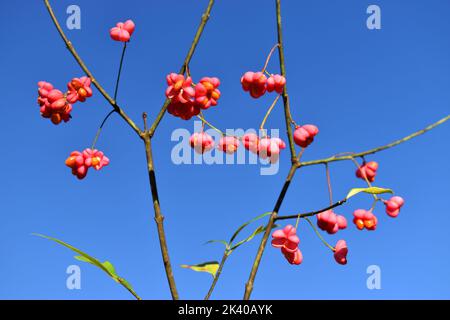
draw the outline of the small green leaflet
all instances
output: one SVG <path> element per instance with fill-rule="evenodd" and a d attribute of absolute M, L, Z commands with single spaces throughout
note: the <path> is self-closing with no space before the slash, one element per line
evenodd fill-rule
<path fill-rule="evenodd" d="M 218 243 L 222 243 L 227 249 L 229 246 L 229 244 L 224 240 L 210 240 L 205 243 L 205 244 Z"/>
<path fill-rule="evenodd" d="M 393 193 L 393 190 L 389 189 L 382 188 L 378 187 L 370 187 L 366 188 L 357 188 L 351 189 L 349 193 L 347 194 L 346 199 L 347 200 L 352 197 L 362 192 L 370 194 L 376 194 Z"/>
<path fill-rule="evenodd" d="M 252 240 L 254 237 L 263 232 L 266 230 L 266 227 L 262 226 L 260 226 L 249 236 L 247 238 L 240 241 L 236 244 L 231 247 L 230 251 L 232 251 L 234 250 L 243 244 Z"/>
<path fill-rule="evenodd" d="M 203 263 L 194 265 L 181 265 L 182 268 L 185 268 L 190 269 L 194 271 L 201 272 L 206 272 L 210 274 L 211 274 L 214 278 L 216 274 L 219 267 L 219 262 L 215 261 L 211 261 Z"/>
<path fill-rule="evenodd" d="M 138 299 L 140 300 L 140 298 L 134 291 L 131 285 L 124 279 L 118 276 L 112 263 L 108 261 L 102 262 L 86 253 L 58 239 L 51 237 L 39 234 L 33 234 L 33 235 L 53 241 L 79 254 L 73 258 L 77 259 L 77 260 L 91 264 L 97 267 L 103 271 L 111 277 L 115 281 L 123 286 Z"/>
<path fill-rule="evenodd" d="M 271 212 L 267 212 L 265 213 L 260 215 L 256 217 L 245 223 L 237 229 L 231 238 L 229 242 L 231 244 L 236 238 L 241 231 L 247 226 L 253 222 L 254 222 L 267 216 L 273 213 Z"/>

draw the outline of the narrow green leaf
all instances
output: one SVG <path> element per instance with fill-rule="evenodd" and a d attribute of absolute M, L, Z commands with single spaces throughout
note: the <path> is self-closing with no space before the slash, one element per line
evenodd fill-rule
<path fill-rule="evenodd" d="M 111 262 L 107 261 L 104 262 L 100 264 L 104 265 L 102 266 L 108 271 L 108 275 L 109 274 L 112 276 L 118 277 L 114 267 Z M 97 266 L 92 260 L 87 258 L 83 256 L 75 256 L 74 258 L 80 261 L 92 264 L 95 266 Z"/>
<path fill-rule="evenodd" d="M 206 272 L 210 274 L 211 274 L 214 278 L 216 274 L 219 267 L 219 262 L 215 261 L 211 261 L 203 263 L 194 265 L 181 265 L 182 268 L 185 268 L 190 269 L 194 271 L 201 272 Z"/>
<path fill-rule="evenodd" d="M 210 240 L 205 243 L 205 244 L 218 243 L 222 243 L 227 249 L 229 245 L 225 240 L 224 240 Z"/>
<path fill-rule="evenodd" d="M 92 264 L 91 260 L 88 259 L 82 256 L 74 256 L 75 259 L 83 262 L 90 263 Z"/>
<path fill-rule="evenodd" d="M 267 212 L 265 213 L 260 215 L 256 217 L 245 223 L 237 229 L 231 238 L 229 242 L 230 246 L 232 243 L 236 238 L 241 231 L 247 226 L 253 222 L 254 222 L 267 216 L 273 213 L 271 212 Z"/>
<path fill-rule="evenodd" d="M 112 276 L 109 271 L 100 261 L 86 253 L 58 239 L 51 237 L 39 234 L 35 234 L 33 235 L 38 236 L 55 242 L 66 247 L 82 256 L 82 260 L 78 258 L 77 259 L 81 261 L 83 261 L 88 262 L 101 269 L 109 275 Z"/>
<path fill-rule="evenodd" d="M 261 233 L 265 232 L 267 228 L 267 225 L 266 227 L 262 226 L 260 226 L 248 237 L 246 239 L 242 240 L 233 246 L 229 251 L 231 252 L 243 244 L 252 240 L 253 238 Z M 277 228 L 280 226 L 276 224 L 275 223 L 272 227 L 272 229 Z"/>
<path fill-rule="evenodd" d="M 91 264 L 99 268 L 111 277 L 115 281 L 119 283 L 129 290 L 136 298 L 141 299 L 137 295 L 133 290 L 131 285 L 124 279 L 118 276 L 114 267 L 111 262 L 108 261 L 102 262 L 86 253 L 58 239 L 40 234 L 33 234 L 33 235 L 53 241 L 77 253 L 78 255 L 73 258 L 77 259 L 77 260 Z"/>
<path fill-rule="evenodd" d="M 349 193 L 347 194 L 346 199 L 347 200 L 352 197 L 362 192 L 370 194 L 374 194 L 393 193 L 393 190 L 389 189 L 382 188 L 378 187 L 370 187 L 366 188 L 357 188 L 351 189 Z"/>
<path fill-rule="evenodd" d="M 235 250 L 236 249 L 243 244 L 250 241 L 256 236 L 261 233 L 265 231 L 266 228 L 263 226 L 261 226 L 257 228 L 251 235 L 235 244 L 230 250 L 231 251 Z"/>

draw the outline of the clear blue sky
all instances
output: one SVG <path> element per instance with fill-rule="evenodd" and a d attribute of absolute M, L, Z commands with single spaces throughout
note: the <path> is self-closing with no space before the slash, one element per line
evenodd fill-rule
<path fill-rule="evenodd" d="M 62 88 L 71 77 L 83 75 L 58 36 L 41 1 L 2 2 L 0 16 L 2 90 L 0 126 L 2 150 L 0 248 L 1 298 L 78 299 L 129 299 L 131 295 L 94 267 L 75 261 L 71 251 L 29 234 L 36 232 L 58 237 L 103 260 L 109 259 L 142 297 L 149 299 L 170 298 L 161 261 L 149 191 L 143 145 L 117 116 L 109 121 L 97 145 L 111 158 L 111 165 L 100 172 L 92 171 L 84 181 L 77 181 L 63 163 L 70 151 L 89 147 L 99 123 L 110 108 L 97 91 L 87 103 L 76 105 L 71 123 L 56 127 L 40 117 L 36 101 L 36 81 L 47 80 Z M 447 115 L 450 102 L 450 4 L 447 0 L 307 1 L 283 0 L 283 15 L 288 82 L 293 115 L 299 123 L 315 123 L 320 129 L 319 137 L 303 157 L 308 160 L 346 151 L 360 151 L 400 138 Z M 301 299 L 330 298 L 450 298 L 450 256 L 448 195 L 450 126 L 445 125 L 411 142 L 369 158 L 381 163 L 376 185 L 392 188 L 407 201 L 398 219 L 390 219 L 378 206 L 379 228 L 373 233 L 357 231 L 353 225 L 335 236 L 325 236 L 332 243 L 344 237 L 350 248 L 348 266 L 337 265 L 330 254 L 304 222 L 299 231 L 304 260 L 300 267 L 289 266 L 276 249 L 267 248 L 256 281 L 253 298 Z M 178 127 L 192 129 L 192 123 L 169 116 L 163 120 L 153 144 L 161 200 L 173 266 L 181 298 L 201 299 L 209 287 L 211 276 L 182 269 L 178 265 L 221 259 L 221 245 L 202 245 L 206 240 L 228 238 L 234 229 L 248 219 L 272 209 L 290 164 L 287 150 L 282 156 L 279 174 L 261 177 L 256 165 L 177 166 L 171 163 L 171 132 Z M 146 110 L 152 120 L 164 100 L 165 74 L 179 69 L 207 1 L 76 1 L 82 11 L 82 30 L 66 31 L 84 60 L 107 90 L 112 93 L 121 46 L 109 39 L 108 30 L 118 21 L 132 18 L 138 25 L 126 57 L 119 102 L 140 125 L 140 114 Z M 273 96 L 254 100 L 241 90 L 239 80 L 244 71 L 260 69 L 270 48 L 276 43 L 274 4 L 273 0 L 218 0 L 191 64 L 194 79 L 207 75 L 220 77 L 222 96 L 218 106 L 206 112 L 207 118 L 222 128 L 257 128 Z M 280 214 L 289 214 L 321 208 L 328 203 L 323 166 L 301 169 L 286 198 Z M 233 253 L 212 298 L 240 299 L 260 238 Z M 331 165 L 335 197 L 343 197 L 350 188 L 365 185 L 354 177 L 354 165 L 348 162 Z M 377 3 L 382 9 L 382 30 L 372 32 L 366 28 L 366 7 Z M 66 290 L 66 268 L 73 263 L 82 267 L 82 290 Z M 366 289 L 366 267 L 377 264 L 382 270 L 382 290 Z M 336 211 L 350 218 L 354 209 L 371 206 L 370 196 L 362 196 Z M 283 114 L 279 104 L 267 126 L 283 129 Z M 72 1 L 53 1 L 56 15 L 65 22 L 67 7 Z M 268 70 L 278 72 L 276 55 Z"/>

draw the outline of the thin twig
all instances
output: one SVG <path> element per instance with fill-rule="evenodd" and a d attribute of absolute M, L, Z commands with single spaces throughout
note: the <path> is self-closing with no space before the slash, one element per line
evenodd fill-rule
<path fill-rule="evenodd" d="M 325 164 L 326 170 L 327 184 L 328 188 L 330 204 L 333 204 L 333 199 L 332 190 L 331 179 L 330 174 L 329 167 L 328 163 Z"/>
<path fill-rule="evenodd" d="M 261 131 L 264 131 L 264 126 L 269 116 L 276 105 L 280 97 L 280 95 L 277 95 L 277 96 L 271 105 L 268 109 L 261 123 L 260 128 Z"/>
<path fill-rule="evenodd" d="M 127 42 L 124 42 L 124 44 L 121 56 L 118 72 L 115 88 L 114 95 L 114 101 L 117 101 L 117 97 L 120 81 L 122 68 L 125 54 L 127 47 Z"/>
<path fill-rule="evenodd" d="M 276 48 L 280 46 L 278 42 L 277 44 L 272 47 L 266 59 L 264 66 L 262 70 L 263 73 L 265 73 L 270 60 Z"/>
<path fill-rule="evenodd" d="M 296 156 L 295 146 L 293 138 L 292 129 L 291 125 L 293 122 L 290 109 L 290 102 L 287 89 L 287 85 L 285 85 L 282 95 L 284 104 L 285 118 L 285 124 L 289 143 L 289 147 L 291 155 L 291 161 L 293 164 L 299 161 Z M 280 0 L 275 0 L 276 4 L 276 15 L 277 27 L 279 58 L 281 75 L 286 78 L 286 71 L 283 40 L 282 28 L 282 24 L 281 7 Z"/>
<path fill-rule="evenodd" d="M 223 136 L 227 136 L 227 134 L 215 126 L 210 123 L 210 122 L 206 120 L 202 114 L 197 115 L 197 116 L 203 123 L 204 124 L 208 125 L 209 127 L 219 133 Z"/>
<path fill-rule="evenodd" d="M 425 128 L 415 132 L 401 139 L 395 141 L 389 144 L 371 149 L 363 152 L 355 153 L 345 156 L 334 156 L 327 158 L 316 160 L 298 163 L 298 167 L 304 167 L 313 165 L 329 163 L 338 161 L 351 160 L 354 158 L 361 157 L 372 154 L 391 148 L 408 141 L 425 133 L 431 130 L 444 123 L 450 119 L 450 115 L 447 116 L 436 122 L 430 125 Z"/>
<path fill-rule="evenodd" d="M 326 246 L 333 251 L 335 251 L 334 247 L 333 247 L 325 240 L 317 229 L 314 225 L 310 220 L 309 218 L 305 217 L 304 219 L 307 221 L 314 231 L 315 233 L 325 246 Z"/>
<path fill-rule="evenodd" d="M 321 213 L 332 209 L 342 205 L 348 200 L 344 199 L 343 199 L 325 208 L 315 211 L 305 213 L 295 214 L 294 215 L 278 216 L 275 220 L 275 221 L 279 221 L 286 220 L 301 218 L 309 217 L 317 215 Z"/>
<path fill-rule="evenodd" d="M 98 129 L 95 137 L 92 144 L 91 149 L 94 150 L 99 137 L 104 125 L 111 115 L 117 111 L 114 109 L 113 109 L 105 116 L 101 124 Z"/>
<path fill-rule="evenodd" d="M 212 294 L 214 290 L 218 280 L 220 276 L 224 265 L 229 255 L 229 253 L 227 249 L 226 249 L 222 258 L 218 269 L 215 275 L 212 283 L 207 294 L 204 299 L 205 300 L 209 300 L 211 295 Z"/>

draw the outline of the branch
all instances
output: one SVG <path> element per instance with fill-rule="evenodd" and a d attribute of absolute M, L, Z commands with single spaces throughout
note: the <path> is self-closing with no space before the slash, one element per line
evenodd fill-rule
<path fill-rule="evenodd" d="M 209 3 L 205 11 L 202 16 L 201 21 L 188 53 L 180 70 L 178 74 L 184 74 L 186 71 L 197 46 L 206 24 L 209 19 L 210 15 L 214 2 L 214 0 L 209 0 Z M 164 116 L 167 109 L 170 103 L 170 99 L 166 99 L 162 107 L 152 125 L 149 130 L 150 139 L 154 134 L 161 121 Z"/>
<path fill-rule="evenodd" d="M 296 154 L 291 125 L 293 121 L 290 110 L 290 103 L 286 84 L 283 91 L 282 95 L 284 104 L 285 122 L 289 144 L 291 156 L 291 162 L 294 163 L 298 162 Z M 276 6 L 277 26 L 279 59 L 281 75 L 286 78 L 286 72 L 284 52 L 283 37 L 282 32 L 281 13 L 281 9 L 280 0 L 276 0 Z"/>
<path fill-rule="evenodd" d="M 288 220 L 293 219 L 304 218 L 314 216 L 326 211 L 327 211 L 342 205 L 348 200 L 344 199 L 343 199 L 325 208 L 321 209 L 320 210 L 306 213 L 302 213 L 295 215 L 278 216 L 275 220 L 275 221 Z"/>
<path fill-rule="evenodd" d="M 154 210 L 154 218 L 157 225 L 157 228 L 161 252 L 168 282 L 172 297 L 173 300 L 178 300 L 178 294 L 169 256 L 169 252 L 166 239 L 163 222 L 164 221 L 164 217 L 161 212 L 156 180 L 151 143 L 151 139 L 147 131 L 146 131 L 144 135 L 144 139 L 149 179 L 150 184 Z M 146 121 L 146 114 L 144 114 L 144 121 Z"/>
<path fill-rule="evenodd" d="M 225 263 L 229 255 L 229 252 L 226 248 L 222 258 L 218 269 L 214 277 L 213 281 L 207 294 L 204 299 L 205 300 L 209 300 L 211 295 L 212 294 L 214 290 L 218 280 L 220 276 Z"/>
<path fill-rule="evenodd" d="M 115 100 L 111 97 L 99 83 L 87 67 L 65 34 L 60 25 L 59 21 L 58 21 L 48 0 L 44 0 L 45 4 L 53 22 L 59 33 L 61 37 L 65 43 L 67 48 L 75 59 L 81 68 L 85 73 L 91 80 L 94 85 L 109 103 L 114 109 L 133 130 L 142 138 L 142 133 L 138 126 L 131 119 L 117 104 Z"/>
<path fill-rule="evenodd" d="M 278 212 L 282 204 L 291 182 L 298 168 L 294 163 L 291 167 L 285 182 L 276 203 L 271 215 L 257 252 L 257 254 L 254 260 L 250 275 L 245 287 L 244 300 L 249 300 L 253 289 L 253 285 L 260 263 L 271 231 L 273 227 L 274 223 L 277 218 Z"/>
<path fill-rule="evenodd" d="M 450 120 L 450 115 L 447 116 L 423 129 L 413 133 L 401 139 L 395 141 L 389 144 L 358 153 L 353 153 L 349 155 L 343 156 L 333 156 L 328 158 L 298 163 L 298 167 L 312 166 L 310 165 L 324 164 L 338 161 L 351 160 L 355 158 L 361 157 L 379 152 L 391 148 L 408 141 L 425 133 L 433 129 L 449 120 Z"/>

